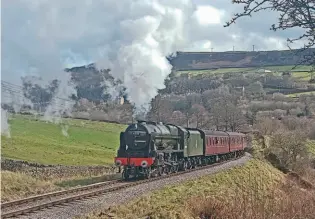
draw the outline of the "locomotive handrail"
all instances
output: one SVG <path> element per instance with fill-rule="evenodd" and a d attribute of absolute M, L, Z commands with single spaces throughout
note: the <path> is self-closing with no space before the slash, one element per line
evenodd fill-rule
<path fill-rule="evenodd" d="M 156 138 L 155 139 L 159 138 L 170 139 L 180 139 L 180 137 L 179 136 L 169 135 L 153 135 L 152 137 Z"/>

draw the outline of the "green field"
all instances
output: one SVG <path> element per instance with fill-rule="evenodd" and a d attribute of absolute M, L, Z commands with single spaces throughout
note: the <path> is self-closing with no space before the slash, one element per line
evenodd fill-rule
<path fill-rule="evenodd" d="M 23 160 L 45 164 L 80 165 L 96 165 L 113 164 L 113 158 L 119 145 L 119 134 L 125 127 L 124 125 L 112 124 L 110 123 L 71 119 L 64 119 L 64 123 L 69 126 L 68 132 L 69 136 L 67 137 L 62 134 L 61 125 L 50 123 L 43 121 L 37 121 L 31 117 L 17 115 L 10 117 L 9 122 L 11 130 L 11 138 L 2 136 L 2 156 L 8 158 Z"/>
<path fill-rule="evenodd" d="M 308 81 L 311 79 L 311 75 L 310 72 L 304 71 L 306 72 L 294 72 L 293 71 L 292 76 L 300 81 Z"/>
<path fill-rule="evenodd" d="M 298 97 L 302 95 L 315 95 L 315 91 L 309 91 L 307 92 L 295 93 L 286 95 L 286 96 L 291 97 Z"/>
<path fill-rule="evenodd" d="M 301 78 L 306 81 L 308 77 L 310 77 L 309 71 L 311 70 L 311 66 L 300 65 L 302 66 L 297 66 L 295 69 L 293 65 L 291 66 L 264 66 L 252 68 L 223 68 L 212 70 L 191 70 L 179 71 L 178 70 L 177 75 L 188 73 L 189 73 L 193 75 L 206 74 L 221 74 L 230 73 L 255 72 L 259 70 L 260 69 L 264 69 L 269 70 L 273 72 L 277 72 L 292 71 L 294 77 Z"/>

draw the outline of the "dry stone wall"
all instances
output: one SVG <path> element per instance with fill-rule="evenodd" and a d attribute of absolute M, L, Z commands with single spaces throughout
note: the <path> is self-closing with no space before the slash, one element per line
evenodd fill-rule
<path fill-rule="evenodd" d="M 115 174 L 117 171 L 116 167 L 112 166 L 75 166 L 53 165 L 47 165 L 18 160 L 9 159 L 5 158 L 1 158 L 1 166 L 2 170 L 6 170 L 8 171 L 24 173 L 31 176 L 42 179 L 46 180 L 53 179 L 61 179 L 75 177 L 87 177 L 104 175 Z"/>

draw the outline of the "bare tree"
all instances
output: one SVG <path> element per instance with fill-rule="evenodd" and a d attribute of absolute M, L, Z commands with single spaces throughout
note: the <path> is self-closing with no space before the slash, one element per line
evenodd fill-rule
<path fill-rule="evenodd" d="M 185 116 L 181 111 L 175 111 L 172 113 L 171 120 L 170 118 L 171 123 L 178 125 L 183 125 L 185 122 L 186 117 Z"/>
<path fill-rule="evenodd" d="M 245 124 L 246 124 L 245 116 L 243 115 L 241 111 L 237 106 L 233 105 L 231 105 L 229 110 L 229 124 L 230 130 L 234 132 L 234 131 L 238 131 L 241 126 Z"/>
<path fill-rule="evenodd" d="M 211 123 L 215 126 L 215 130 L 220 130 L 221 124 L 222 117 L 221 119 L 221 117 L 222 113 L 221 115 L 222 110 L 221 106 L 218 104 L 216 104 L 212 106 L 210 113 L 211 119 Z"/>
<path fill-rule="evenodd" d="M 305 133 L 301 130 L 297 130 L 293 131 L 282 131 L 277 133 L 272 136 L 271 144 L 271 148 L 270 148 L 279 158 L 283 166 L 294 169 L 296 168 L 298 163 L 301 163 L 297 160 L 302 160 L 307 158 L 308 150 L 307 151 L 306 141 L 306 137 Z"/>
<path fill-rule="evenodd" d="M 277 23 L 271 25 L 271 30 L 277 31 L 282 30 L 297 28 L 298 27 L 304 29 L 304 33 L 296 38 L 291 39 L 287 39 L 289 44 L 299 40 L 306 40 L 307 42 L 304 47 L 304 49 L 308 49 L 315 45 L 315 1 L 313 0 L 232 0 L 232 2 L 236 4 L 240 4 L 244 5 L 244 10 L 240 13 L 236 13 L 232 19 L 226 23 L 225 27 L 229 26 L 241 17 L 250 16 L 254 13 L 265 10 L 270 10 L 279 12 L 279 17 Z M 315 64 L 315 52 L 313 54 L 305 58 L 304 62 Z"/>
<path fill-rule="evenodd" d="M 191 113 L 194 118 L 195 116 L 196 122 L 196 128 L 203 128 L 204 126 L 207 122 L 207 117 L 208 117 L 206 109 L 201 105 L 199 104 L 194 104 L 191 108 L 192 113 Z"/>
<path fill-rule="evenodd" d="M 246 123 L 245 118 L 241 111 L 237 106 L 233 104 L 232 97 L 233 96 L 222 96 L 212 107 L 210 111 L 212 117 L 211 120 L 214 124 L 217 130 L 222 129 L 226 131 L 231 130 L 229 131 L 234 131 L 238 130 L 240 126 Z"/>
<path fill-rule="evenodd" d="M 169 101 L 165 99 L 159 94 L 152 100 L 151 105 L 151 109 L 148 116 L 151 120 L 154 120 L 160 122 L 167 122 L 167 121 L 171 115 L 172 111 L 171 105 L 170 105 Z"/>
<path fill-rule="evenodd" d="M 127 123 L 132 122 L 132 105 L 130 104 L 124 104 L 117 107 L 121 110 L 121 113 L 119 117 L 119 121 L 123 123 Z"/>

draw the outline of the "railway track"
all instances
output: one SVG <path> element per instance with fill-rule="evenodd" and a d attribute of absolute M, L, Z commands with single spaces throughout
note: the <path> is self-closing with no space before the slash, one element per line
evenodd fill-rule
<path fill-rule="evenodd" d="M 220 165 L 241 158 L 242 156 L 240 157 L 217 163 L 210 165 L 199 167 L 182 172 L 174 173 L 144 180 L 126 182 L 121 180 L 113 180 L 108 182 L 98 183 L 90 185 L 72 189 L 50 193 L 40 195 L 14 201 L 9 202 L 1 203 L 1 218 L 9 218 L 16 217 L 22 215 L 26 215 L 43 209 L 61 205 L 67 203 L 92 197 L 120 190 L 137 185 L 146 183 L 179 175 L 203 169 L 205 169 Z"/>

